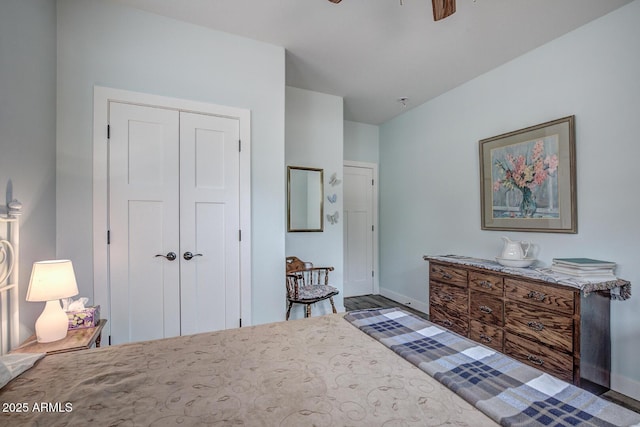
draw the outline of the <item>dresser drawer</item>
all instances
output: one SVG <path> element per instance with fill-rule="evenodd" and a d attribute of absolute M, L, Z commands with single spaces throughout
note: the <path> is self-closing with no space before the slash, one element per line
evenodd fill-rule
<path fill-rule="evenodd" d="M 508 331 L 531 339 L 567 352 L 573 352 L 573 319 L 556 313 L 523 304 L 507 301 L 505 304 L 505 326 Z"/>
<path fill-rule="evenodd" d="M 494 275 L 476 272 L 469 272 L 469 289 L 474 290 L 481 291 L 493 294 L 498 296 L 502 296 L 503 292 L 503 280 L 501 276 Z"/>
<path fill-rule="evenodd" d="M 510 278 L 505 278 L 505 296 L 509 299 L 516 301 L 524 302 L 542 307 L 560 311 L 567 314 L 574 314 L 574 292 L 570 290 L 553 287 Z"/>
<path fill-rule="evenodd" d="M 470 320 L 469 337 L 473 340 L 490 347 L 501 352 L 503 351 L 503 332 L 502 328 L 497 327 L 481 323 L 474 319 Z"/>
<path fill-rule="evenodd" d="M 444 327 L 463 336 L 468 336 L 468 316 L 450 312 L 445 309 L 441 306 L 437 306 L 432 304 L 430 306 L 429 320 L 433 323 Z"/>
<path fill-rule="evenodd" d="M 435 263 L 430 263 L 430 280 L 435 280 L 460 287 L 467 288 L 467 270 L 439 264 Z"/>
<path fill-rule="evenodd" d="M 503 309 L 503 303 L 502 299 L 488 293 L 475 291 L 470 291 L 469 308 L 469 315 L 470 319 L 475 319 L 491 325 L 503 326 L 504 322 Z"/>
<path fill-rule="evenodd" d="M 507 332 L 505 334 L 505 353 L 522 362 L 542 370 L 570 383 L 574 383 L 573 372 L 573 360 L 572 356 L 561 352 L 555 351 L 544 346 L 527 340 Z"/>
<path fill-rule="evenodd" d="M 430 282 L 429 298 L 431 305 L 441 306 L 450 311 L 466 316 L 468 312 L 468 295 L 467 290 L 456 286 L 452 286 L 436 282 Z"/>

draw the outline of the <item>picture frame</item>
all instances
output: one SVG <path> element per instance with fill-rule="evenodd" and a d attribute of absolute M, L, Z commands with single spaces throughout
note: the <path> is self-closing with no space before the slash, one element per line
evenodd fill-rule
<path fill-rule="evenodd" d="M 489 138 L 479 140 L 481 209 L 481 229 L 486 230 L 496 230 L 559 233 L 577 233 L 577 204 L 575 138 L 575 117 L 573 115 Z"/>

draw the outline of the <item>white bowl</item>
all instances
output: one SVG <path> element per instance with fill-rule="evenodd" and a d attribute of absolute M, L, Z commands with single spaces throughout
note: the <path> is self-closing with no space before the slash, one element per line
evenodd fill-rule
<path fill-rule="evenodd" d="M 496 257 L 496 261 L 500 264 L 504 266 L 511 267 L 522 268 L 531 266 L 532 264 L 536 262 L 535 258 L 512 259 L 500 258 L 502 257 Z"/>

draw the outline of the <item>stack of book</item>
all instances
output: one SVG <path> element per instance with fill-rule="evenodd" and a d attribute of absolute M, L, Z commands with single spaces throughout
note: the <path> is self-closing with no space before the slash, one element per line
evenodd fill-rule
<path fill-rule="evenodd" d="M 554 258 L 552 263 L 551 270 L 558 273 L 578 277 L 592 281 L 597 280 L 605 281 L 616 280 L 614 272 L 616 265 L 614 262 L 604 261 L 587 258 Z"/>

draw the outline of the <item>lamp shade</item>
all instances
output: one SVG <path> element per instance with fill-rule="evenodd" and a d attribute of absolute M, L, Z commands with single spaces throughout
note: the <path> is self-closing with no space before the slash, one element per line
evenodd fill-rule
<path fill-rule="evenodd" d="M 29 286 L 25 300 L 34 302 L 43 301 L 57 300 L 61 298 L 66 298 L 74 296 L 78 294 L 78 289 L 74 271 L 71 260 L 51 260 L 35 262 L 33 265 Z"/>

